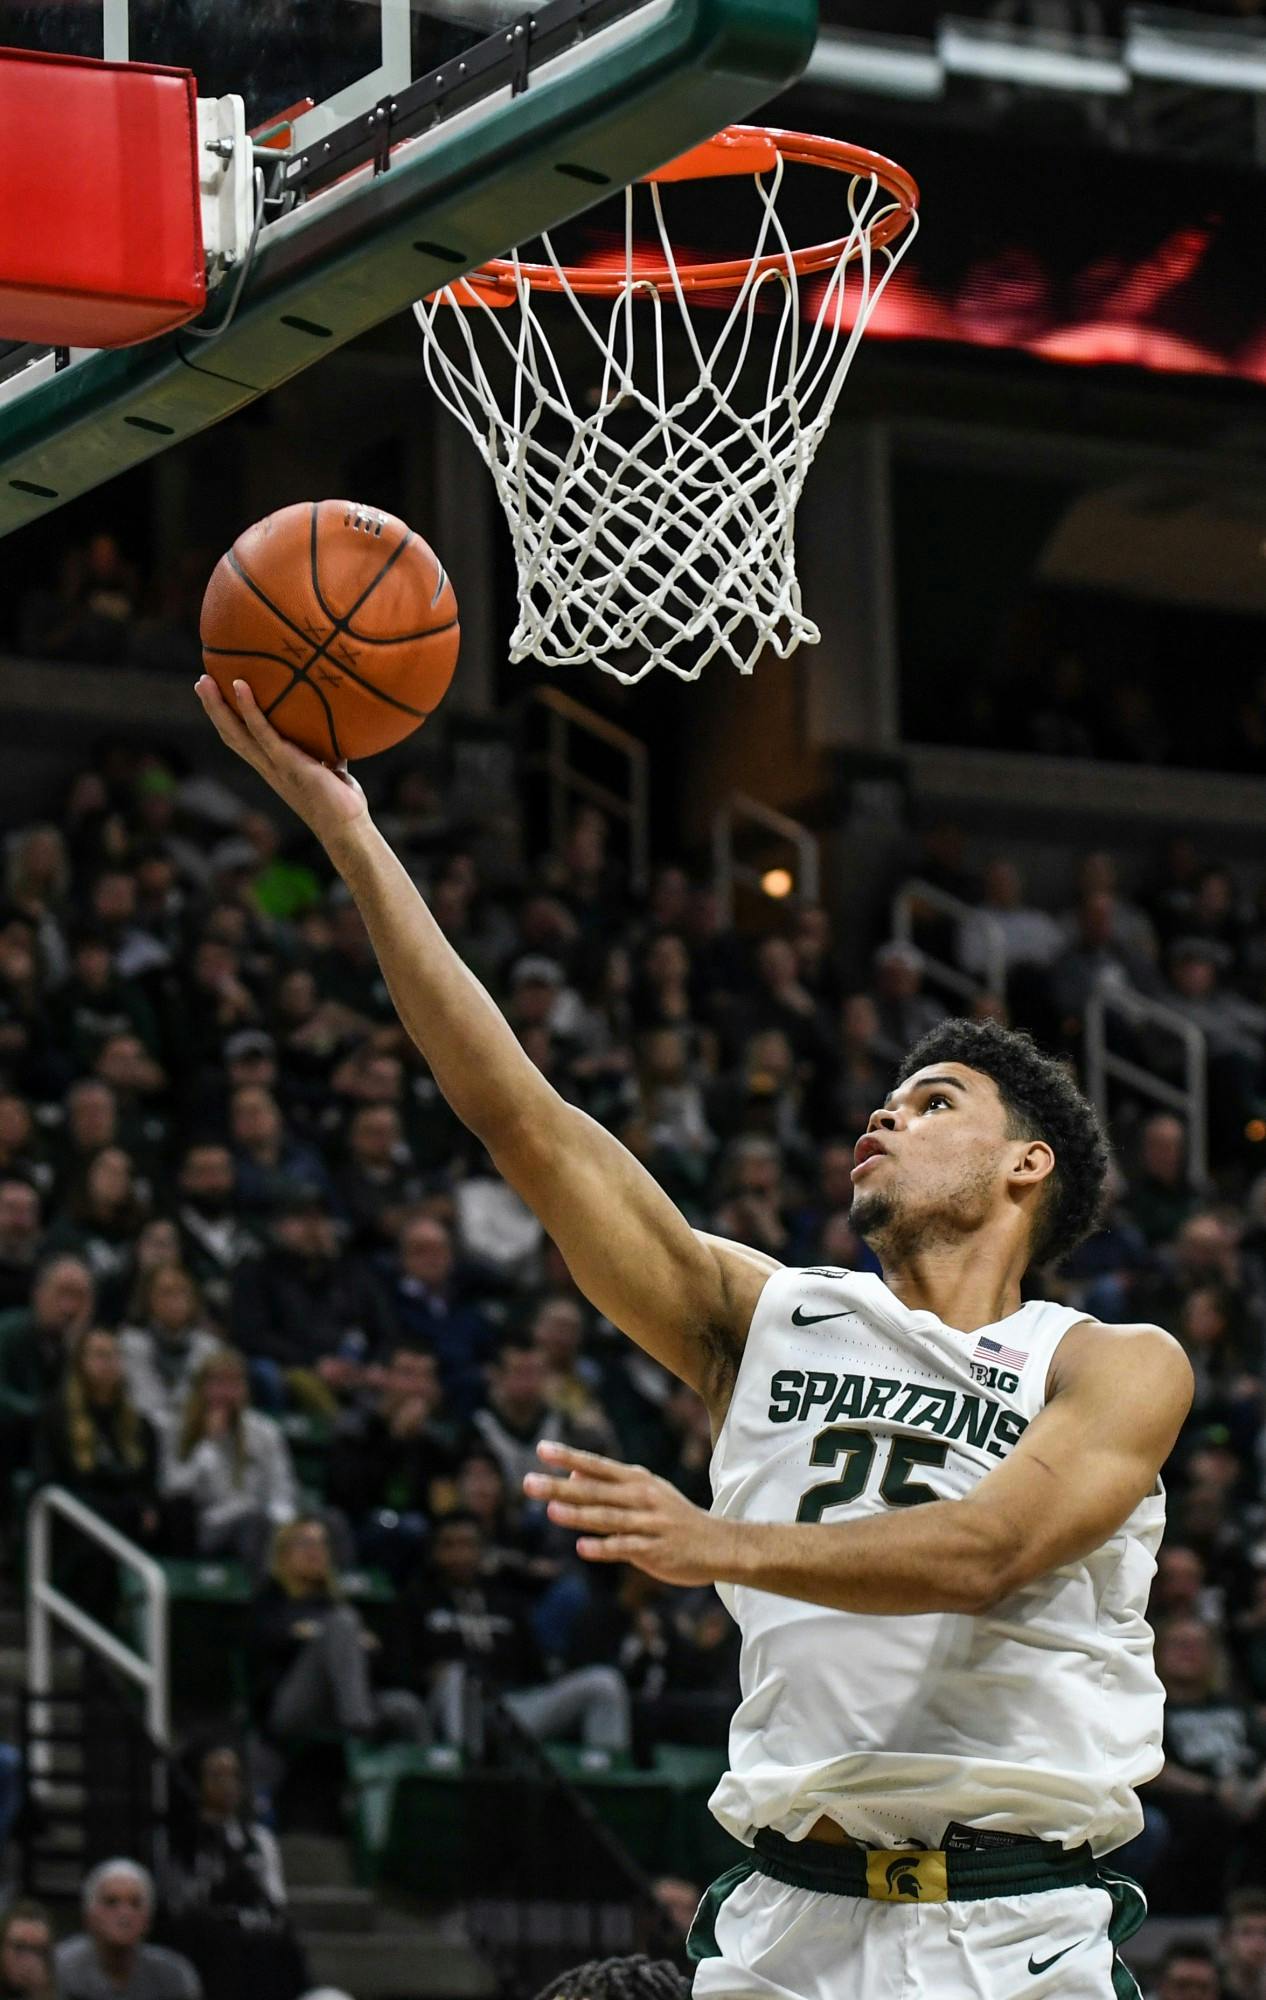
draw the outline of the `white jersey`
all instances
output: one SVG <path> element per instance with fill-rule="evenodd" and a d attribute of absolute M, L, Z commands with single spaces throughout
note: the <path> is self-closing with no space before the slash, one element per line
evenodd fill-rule
<path fill-rule="evenodd" d="M 883 1616 L 841 1612 L 744 1587 L 720 1589 L 741 1630 L 741 1700 L 730 1729 L 730 1768 L 710 1802 L 719 1822 L 748 1845 L 761 1827 L 797 1840 L 825 1815 L 863 1845 L 940 1847 L 953 1822 L 1111 1852 L 1143 1824 L 1134 1788 L 1161 1768 L 1162 1698 L 1145 1611 L 1165 1516 L 1160 1485 L 1100 1549 L 1025 1586 L 986 1613 Z M 731 1403 L 711 1461 L 715 1512 L 744 1521 L 837 1523 L 936 1498 L 961 1498 L 1008 1455 L 1043 1404 L 1050 1361 L 1062 1337 L 1085 1313 L 1039 1301 L 974 1334 L 949 1328 L 930 1311 L 906 1309 L 877 1276 L 822 1268 L 783 1270 L 769 1279 L 757 1304 Z"/>

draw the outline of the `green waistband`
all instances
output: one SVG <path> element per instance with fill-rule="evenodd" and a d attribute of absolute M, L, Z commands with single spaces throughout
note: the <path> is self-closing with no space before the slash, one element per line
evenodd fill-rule
<path fill-rule="evenodd" d="M 793 1841 L 764 1828 L 755 1835 L 755 1865 L 760 1872 L 786 1884 L 810 1890 L 880 1901 L 923 1902 L 975 1900 L 1099 1883 L 1098 1871 L 1088 1843 L 1070 1851 L 1041 1840 L 1021 1841 L 1007 1847 L 976 1850 L 870 1850 L 809 1840 Z"/>

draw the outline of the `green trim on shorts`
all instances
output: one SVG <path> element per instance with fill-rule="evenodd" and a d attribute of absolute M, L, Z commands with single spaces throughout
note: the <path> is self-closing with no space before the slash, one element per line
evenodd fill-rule
<path fill-rule="evenodd" d="M 1129 1969 L 1119 1957 L 1118 1947 L 1136 1933 L 1147 1915 L 1146 1897 L 1138 1883 L 1116 1871 L 1101 1867 L 1098 1872 L 1100 1885 L 1106 1890 L 1112 1900 L 1112 1913 L 1109 1925 L 1109 1940 L 1113 1948 L 1112 1983 L 1115 2000 L 1142 2000 L 1141 1990 Z"/>
<path fill-rule="evenodd" d="M 756 1872 L 754 1863 L 745 1861 L 737 1864 L 717 1878 L 705 1892 L 689 1930 L 686 1943 L 687 1958 L 694 1963 L 721 1955 L 715 1932 L 716 1921 L 722 1906 L 730 1895 Z"/>
<path fill-rule="evenodd" d="M 795 1842 L 764 1828 L 755 1837 L 756 1868 L 773 1879 L 808 1890 L 873 1900 L 924 1902 L 986 1900 L 993 1897 L 1024 1895 L 1062 1888 L 1104 1886 L 1088 1843 L 1071 1850 L 1040 1840 L 1017 1841 L 1013 1846 L 972 1850 L 934 1850 L 906 1849 L 890 1853 L 807 1840 Z"/>

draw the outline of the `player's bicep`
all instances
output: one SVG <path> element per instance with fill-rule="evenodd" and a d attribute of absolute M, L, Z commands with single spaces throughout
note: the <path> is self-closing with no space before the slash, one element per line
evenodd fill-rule
<path fill-rule="evenodd" d="M 598 1310 L 685 1382 L 710 1396 L 729 1343 L 741 1348 L 741 1334 L 734 1315 L 741 1312 L 719 1255 L 694 1230 L 640 1162 L 612 1135 L 583 1112 L 560 1103 L 557 1115 L 493 1154 L 498 1169 L 534 1211 L 563 1256 L 579 1288 Z"/>
<path fill-rule="evenodd" d="M 963 1504 L 978 1511 L 984 1533 L 993 1537 L 1003 1588 L 1015 1588 L 1062 1565 L 1083 1558 L 1116 1533 L 1136 1507 L 1153 1491 L 1191 1402 L 1191 1368 L 1178 1344 L 1154 1327 L 1099 1329 L 1005 1462 L 987 1476 Z"/>

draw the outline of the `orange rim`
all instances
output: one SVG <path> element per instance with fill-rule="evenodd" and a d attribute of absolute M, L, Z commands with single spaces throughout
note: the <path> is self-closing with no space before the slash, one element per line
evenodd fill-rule
<path fill-rule="evenodd" d="M 895 203 L 867 231 L 872 248 L 883 248 L 906 228 L 918 206 L 919 188 L 910 173 L 886 157 L 843 141 L 759 126 L 729 126 L 711 139 L 642 179 L 655 184 L 771 171 L 778 160 L 874 180 Z M 514 262 L 495 258 L 438 294 L 460 305 L 510 305 L 520 279 L 536 290 L 561 294 L 567 287 L 579 295 L 621 297 L 628 277 L 623 264 L 613 270 Z M 683 290 L 736 289 L 771 272 L 786 272 L 788 257 L 781 252 L 757 258 L 678 264 L 675 278 Z M 855 233 L 791 253 L 790 262 L 802 277 L 833 267 L 846 253 Z M 631 273 L 635 285 L 672 289 L 675 274 L 667 264 L 637 264 Z"/>

